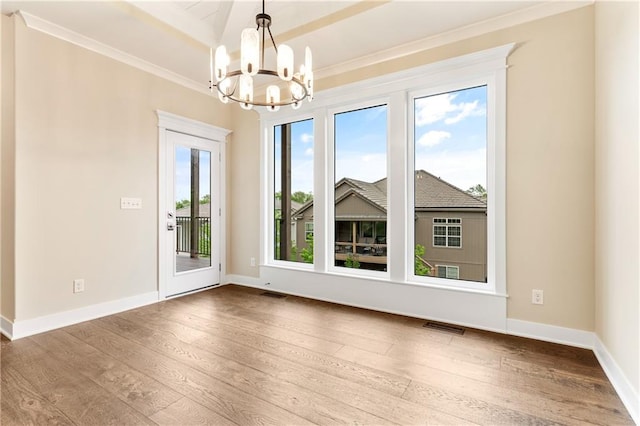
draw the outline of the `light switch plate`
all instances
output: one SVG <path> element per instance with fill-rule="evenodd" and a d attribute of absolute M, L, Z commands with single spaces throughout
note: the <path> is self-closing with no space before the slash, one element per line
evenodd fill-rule
<path fill-rule="evenodd" d="M 141 209 L 142 207 L 142 199 L 140 198 L 122 197 L 120 200 L 120 208 L 123 209 Z"/>

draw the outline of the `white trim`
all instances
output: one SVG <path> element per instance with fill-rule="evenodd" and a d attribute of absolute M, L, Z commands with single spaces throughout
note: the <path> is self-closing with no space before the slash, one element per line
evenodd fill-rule
<path fill-rule="evenodd" d="M 588 349 L 594 348 L 594 333 L 592 332 L 563 327 L 508 318 L 507 321 L 507 333 L 512 335 L 561 344 Z"/>
<path fill-rule="evenodd" d="M 168 167 L 167 162 L 167 132 L 172 131 L 206 139 L 220 144 L 220 174 L 219 178 L 220 214 L 220 249 L 220 272 L 220 280 L 226 274 L 226 142 L 226 138 L 232 131 L 157 109 L 158 121 L 158 247 L 157 257 L 158 261 L 158 297 L 160 301 L 167 297 L 167 266 L 165 260 L 167 245 L 165 237 L 167 220 L 166 215 L 167 198 L 166 191 Z"/>
<path fill-rule="evenodd" d="M 158 292 L 154 291 L 112 301 L 95 304 L 72 310 L 60 312 L 31 319 L 19 321 L 14 321 L 12 325 L 11 336 L 7 336 L 13 340 L 30 336 L 36 334 L 87 321 L 155 303 L 158 301 Z"/>
<path fill-rule="evenodd" d="M 68 42 L 133 67 L 201 93 L 211 95 L 208 84 L 204 82 L 197 82 L 172 71 L 166 69 L 127 53 L 109 46 L 100 42 L 61 26 L 45 20 L 29 13 L 19 10 L 17 13 L 23 20 L 28 28 L 39 31 L 54 37 Z"/>
<path fill-rule="evenodd" d="M 225 142 L 225 138 L 233 131 L 206 123 L 184 117 L 161 110 L 157 110 L 158 120 L 158 127 L 177 132 L 199 137 L 219 142 Z"/>
<path fill-rule="evenodd" d="M 618 365 L 603 343 L 596 334 L 594 337 L 595 342 L 593 350 L 595 355 L 618 395 L 629 412 L 634 422 L 640 426 L 640 395 L 639 391 L 634 389 L 630 382 L 623 371 Z"/>
<path fill-rule="evenodd" d="M 394 47 L 357 58 L 349 61 L 319 69 L 314 72 L 316 80 L 364 68 L 417 53 L 503 29 L 566 12 L 593 4 L 594 0 L 586 1 L 568 1 L 564 2 L 552 1 L 536 5 L 529 8 L 473 24 L 402 45 Z"/>
<path fill-rule="evenodd" d="M 6 337 L 11 340 L 13 340 L 13 322 L 9 320 L 5 317 L 4 316 L 0 316 L 0 333 Z"/>
<path fill-rule="evenodd" d="M 226 275 L 222 281 L 223 285 L 234 284 L 248 287 L 257 288 L 263 288 L 268 289 L 269 285 L 259 278 L 252 277 L 241 275 L 234 274 Z"/>
<path fill-rule="evenodd" d="M 506 329 L 506 296 L 489 293 L 474 292 L 457 288 L 429 287 L 413 283 L 401 282 L 393 282 L 386 278 L 375 278 L 329 272 L 320 272 L 266 265 L 260 267 L 260 278 L 251 280 L 247 285 L 252 287 L 269 288 L 279 292 L 356 307 L 420 318 L 430 319 L 504 333 Z"/>

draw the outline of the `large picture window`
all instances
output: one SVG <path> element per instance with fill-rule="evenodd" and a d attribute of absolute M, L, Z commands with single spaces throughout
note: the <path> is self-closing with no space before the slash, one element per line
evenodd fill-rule
<path fill-rule="evenodd" d="M 277 115 L 262 113 L 265 154 L 262 172 L 264 204 L 275 207 L 263 217 L 263 253 L 269 254 L 261 278 L 290 283 L 300 275 L 310 279 L 300 284 L 309 294 L 318 292 L 322 297 L 333 298 L 329 291 L 339 285 L 367 286 L 373 280 L 379 283 L 402 283 L 434 288 L 451 287 L 474 290 L 474 294 L 494 293 L 504 295 L 506 291 L 505 228 L 506 58 L 514 45 L 507 45 L 317 93 L 316 99 L 301 112 L 280 110 Z M 350 280 L 337 282 L 345 275 L 351 275 Z"/>
<path fill-rule="evenodd" d="M 274 210 L 273 214 L 274 222 L 274 260 L 279 260 L 295 262 L 313 263 L 313 130 L 313 119 L 275 125 L 273 131 L 273 143 L 274 185 L 273 192 Z"/>
<path fill-rule="evenodd" d="M 486 283 L 487 274 L 487 86 L 474 87 L 417 97 L 413 98 L 414 154 L 414 239 L 415 275 Z M 439 268 L 435 265 L 446 262 L 447 266 Z M 464 245 L 462 238 L 464 231 Z"/>

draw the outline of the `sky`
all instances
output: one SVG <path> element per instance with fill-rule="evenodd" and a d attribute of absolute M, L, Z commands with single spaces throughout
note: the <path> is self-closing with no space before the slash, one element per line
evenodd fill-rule
<path fill-rule="evenodd" d="M 486 188 L 486 86 L 482 86 L 415 99 L 414 103 L 415 123 L 414 129 L 415 143 L 414 159 L 416 169 L 425 170 L 464 190 L 479 184 Z M 342 113 L 335 115 L 335 182 L 345 177 L 371 182 L 387 177 L 387 105 L 381 105 Z M 312 192 L 313 184 L 313 120 L 292 123 L 292 191 Z M 280 126 L 276 126 L 275 137 L 275 167 L 276 193 L 280 187 Z M 392 146 L 405 141 L 392 141 Z"/>
<path fill-rule="evenodd" d="M 175 158 L 175 191 L 176 201 L 186 200 L 190 200 L 191 195 L 190 191 L 191 183 L 191 149 L 180 145 L 176 145 Z M 200 151 L 200 199 L 206 194 L 210 195 L 210 185 L 211 153 L 207 151 Z"/>

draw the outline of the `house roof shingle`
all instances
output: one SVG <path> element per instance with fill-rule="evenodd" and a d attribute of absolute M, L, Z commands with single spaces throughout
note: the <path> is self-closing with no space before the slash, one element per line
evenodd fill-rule
<path fill-rule="evenodd" d="M 486 209 L 486 202 L 447 182 L 423 170 L 417 170 L 415 184 L 415 209 Z M 386 212 L 388 207 L 387 192 L 387 179 L 384 178 L 372 183 L 350 178 L 343 178 L 336 184 L 336 188 L 344 184 L 349 185 L 350 189 L 344 195 L 355 192 Z M 312 200 L 300 208 L 295 214 L 299 215 L 313 204 Z"/>

